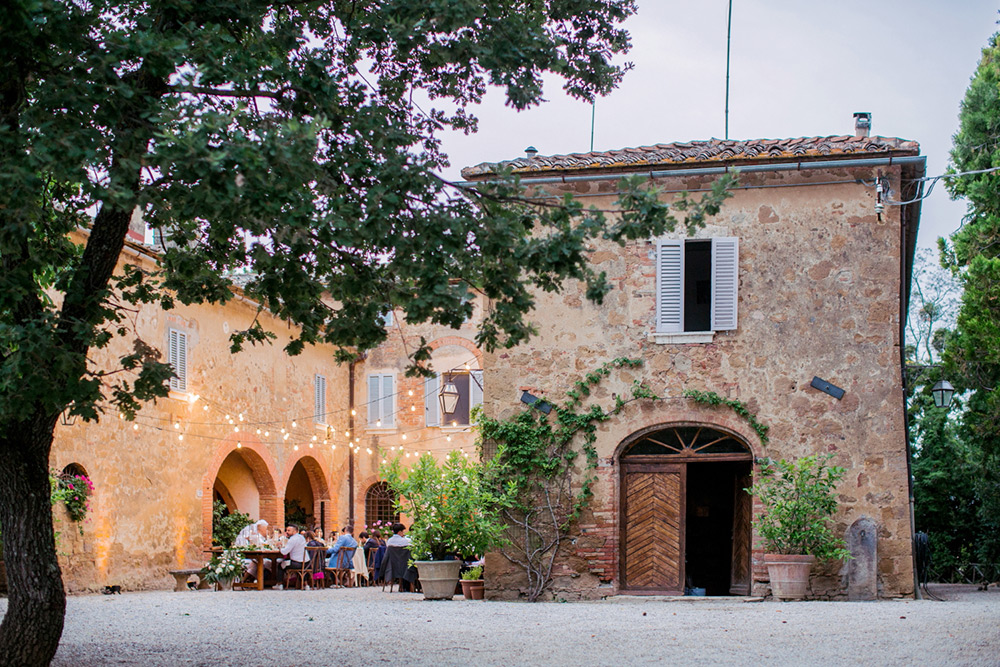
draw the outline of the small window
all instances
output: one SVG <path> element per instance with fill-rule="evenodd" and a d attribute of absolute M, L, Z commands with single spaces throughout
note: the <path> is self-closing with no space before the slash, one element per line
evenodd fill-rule
<path fill-rule="evenodd" d="M 737 329 L 738 238 L 714 238 L 702 240 L 660 240 L 657 245 L 657 304 L 656 331 L 660 333 L 705 332 Z"/>
<path fill-rule="evenodd" d="M 314 377 L 314 422 L 318 424 L 326 424 L 326 377 L 317 373 Z"/>
<path fill-rule="evenodd" d="M 187 392 L 187 334 L 175 329 L 169 329 L 168 336 L 168 362 L 174 374 L 169 383 L 170 389 L 177 392 Z"/>
<path fill-rule="evenodd" d="M 394 405 L 395 401 L 394 378 L 392 374 L 373 374 L 368 376 L 368 399 L 367 403 L 368 425 L 375 428 L 393 428 L 395 424 L 394 416 L 395 412 Z"/>
<path fill-rule="evenodd" d="M 386 482 L 376 482 L 370 486 L 365 495 L 365 523 L 370 528 L 374 526 L 379 522 L 382 526 L 398 522 L 400 514 L 395 511 L 395 498 Z M 383 535 L 384 539 L 390 535 Z"/>

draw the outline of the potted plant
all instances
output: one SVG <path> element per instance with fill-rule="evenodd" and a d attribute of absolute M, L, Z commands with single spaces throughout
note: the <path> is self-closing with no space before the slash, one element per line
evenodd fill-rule
<path fill-rule="evenodd" d="M 482 578 L 483 566 L 475 566 L 461 574 L 461 584 L 464 598 L 467 600 L 483 600 L 485 595 L 484 581 Z"/>
<path fill-rule="evenodd" d="M 423 454 L 409 470 L 404 469 L 399 456 L 382 466 L 381 474 L 398 498 L 397 510 L 407 515 L 413 522 L 409 530 L 411 556 L 418 570 L 425 599 L 452 599 L 458 582 L 463 556 L 479 556 L 500 545 L 504 527 L 499 518 L 499 509 L 504 499 L 493 494 L 482 481 L 484 464 L 472 462 L 458 451 L 452 451 L 442 465 L 430 454 Z"/>
<path fill-rule="evenodd" d="M 216 585 L 216 590 L 231 590 L 234 581 L 244 575 L 244 561 L 243 554 L 238 549 L 228 549 L 218 554 L 213 556 L 209 563 L 202 569 L 201 576 L 202 580 Z"/>
<path fill-rule="evenodd" d="M 817 560 L 842 559 L 851 558 L 844 541 L 833 534 L 831 520 L 838 504 L 834 489 L 845 472 L 844 468 L 829 465 L 832 454 L 807 456 L 794 461 L 759 460 L 759 470 L 755 475 L 754 486 L 747 490 L 760 501 L 763 511 L 753 520 L 757 533 L 764 541 L 765 559 L 774 596 L 783 600 L 804 598 L 807 591 L 811 566 Z"/>

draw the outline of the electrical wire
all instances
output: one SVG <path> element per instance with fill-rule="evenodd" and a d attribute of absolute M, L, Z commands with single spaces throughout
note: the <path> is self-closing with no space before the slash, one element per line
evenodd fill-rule
<path fill-rule="evenodd" d="M 963 176 L 990 173 L 1000 171 L 1000 166 L 985 169 L 943 174 L 931 177 L 923 177 L 909 181 L 911 183 L 931 183 L 925 192 L 921 192 L 918 196 L 912 199 L 904 201 L 886 200 L 885 203 L 893 206 L 905 205 L 922 201 L 930 196 L 936 184 L 940 181 Z"/>

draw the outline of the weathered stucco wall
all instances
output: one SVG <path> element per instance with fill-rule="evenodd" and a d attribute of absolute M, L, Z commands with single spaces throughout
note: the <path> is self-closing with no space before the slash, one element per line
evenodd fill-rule
<path fill-rule="evenodd" d="M 601 426 L 596 444 L 600 458 L 599 481 L 589 510 L 576 529 L 575 542 L 558 560 L 552 591 L 557 598 L 592 597 L 616 593 L 619 585 L 619 479 L 616 452 L 622 440 L 643 427 L 685 421 L 722 425 L 742 435 L 756 457 L 791 458 L 823 452 L 835 453 L 833 463 L 849 470 L 839 489 L 841 508 L 835 520 L 838 534 L 863 515 L 873 518 L 879 526 L 879 589 L 884 596 L 911 595 L 913 590 L 904 423 L 899 346 L 901 248 L 899 209 L 889 207 L 879 220 L 874 213 L 874 194 L 872 169 L 818 170 L 745 175 L 720 214 L 694 237 L 739 237 L 738 329 L 718 332 L 708 344 L 655 344 L 649 336 L 655 329 L 655 242 L 651 239 L 625 245 L 597 244 L 591 256 L 595 269 L 606 272 L 614 288 L 600 307 L 585 300 L 581 286 L 573 284 L 561 294 L 539 294 L 533 318 L 540 331 L 529 343 L 486 359 L 487 413 L 501 417 L 517 410 L 520 389 L 529 387 L 559 402 L 583 374 L 617 357 L 642 358 L 644 367 L 613 375 L 592 397 L 608 408 L 614 393 L 627 395 L 632 381 L 640 380 L 667 401 L 630 406 L 623 415 Z M 752 431 L 728 409 L 704 408 L 681 396 L 686 389 L 710 390 L 745 403 L 770 429 L 770 445 L 764 449 Z M 502 559 L 493 553 L 488 563 L 488 588 L 496 597 L 517 597 L 517 576 Z M 579 182 L 554 189 L 585 196 L 584 204 L 610 208 L 615 181 Z M 844 595 L 846 568 L 815 569 L 811 592 L 819 598 Z M 667 191 L 706 188 L 707 178 L 678 178 L 656 182 Z M 847 391 L 840 401 L 809 386 L 816 375 Z M 756 545 L 753 557 L 755 592 L 765 591 L 766 574 Z M 899 188 L 899 169 L 882 170 Z M 670 238 L 685 238 L 680 228 Z"/>
<path fill-rule="evenodd" d="M 456 352 L 479 368 L 472 320 L 457 331 L 443 327 L 395 325 L 387 342 L 356 365 L 353 422 L 348 394 L 350 366 L 336 364 L 330 346 L 307 346 L 300 356 L 290 357 L 283 352 L 293 329 L 264 312 L 259 317 L 262 326 L 278 335 L 276 340 L 230 355 L 228 334 L 251 324 L 257 315 L 257 305 L 237 297 L 225 305 L 181 306 L 166 312 L 154 306 L 143 306 L 135 316 L 134 335 L 115 340 L 107 350 L 93 353 L 96 364 L 107 368 L 139 338 L 165 352 L 171 326 L 188 334 L 188 392 L 145 405 L 134 422 L 120 419 L 110 404 L 99 422 L 57 426 L 50 467 L 59 471 L 73 462 L 83 467 L 95 485 L 88 517 L 80 527 L 63 519 L 64 510 L 58 508 L 61 560 L 67 591 L 95 590 L 112 583 L 131 589 L 173 587 L 169 569 L 201 567 L 210 538 L 212 498 L 216 489 L 240 511 L 282 526 L 285 498 L 298 498 L 318 523 L 323 503 L 326 533 L 344 526 L 352 515 L 359 526 L 365 521 L 365 491 L 378 480 L 379 449 L 404 445 L 412 457 L 428 449 L 440 457 L 455 447 L 473 454 L 473 437 L 467 428 L 424 428 L 422 380 L 405 378 L 406 358 L 423 335 L 438 350 Z M 390 369 L 398 378 L 397 427 L 369 432 L 366 426 L 366 374 Z M 314 423 L 314 374 L 327 377 L 326 425 Z M 137 247 L 128 246 L 121 261 L 151 267 L 155 258 Z M 349 440 L 354 445 L 354 503 L 351 507 Z"/>

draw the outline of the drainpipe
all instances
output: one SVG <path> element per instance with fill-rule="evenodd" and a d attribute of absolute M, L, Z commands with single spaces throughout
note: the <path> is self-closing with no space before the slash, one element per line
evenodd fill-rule
<path fill-rule="evenodd" d="M 357 360 L 350 361 L 349 370 L 349 398 L 348 429 L 352 437 L 356 439 L 354 414 L 355 410 L 355 369 Z M 348 438 L 349 478 L 349 508 L 347 525 L 354 525 L 354 508 L 355 498 L 354 489 L 355 485 L 354 468 L 354 449 L 351 443 L 351 438 Z"/>

